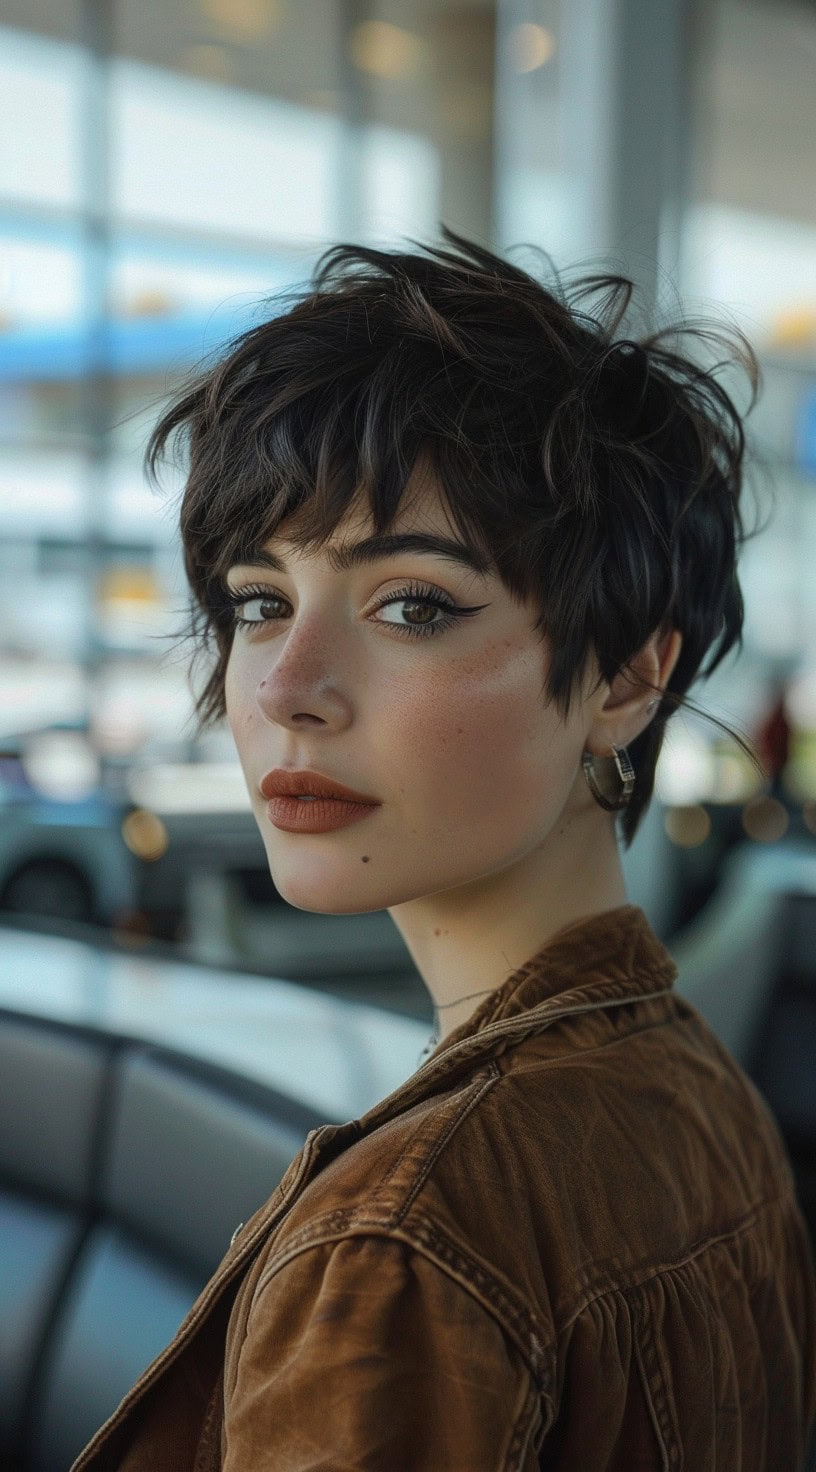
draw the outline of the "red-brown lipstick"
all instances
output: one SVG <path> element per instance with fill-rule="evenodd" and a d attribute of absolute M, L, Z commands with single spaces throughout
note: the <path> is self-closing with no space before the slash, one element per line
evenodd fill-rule
<path fill-rule="evenodd" d="M 370 815 L 380 804 L 379 800 L 357 791 L 336 780 L 309 769 L 276 768 L 265 775 L 258 786 L 261 794 L 268 799 L 267 812 L 271 822 L 283 831 L 308 833 L 323 833 L 352 824 Z"/>

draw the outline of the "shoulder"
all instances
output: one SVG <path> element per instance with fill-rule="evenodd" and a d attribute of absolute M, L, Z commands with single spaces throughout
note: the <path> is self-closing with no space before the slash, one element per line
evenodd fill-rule
<path fill-rule="evenodd" d="M 693 1247 L 724 1237 L 772 1199 L 794 1200 L 792 1179 L 772 1121 L 738 1066 L 698 1028 L 699 1019 L 680 1013 L 666 1023 L 633 1033 L 575 1037 L 541 1048 L 537 1039 L 492 1058 L 444 1093 L 421 1101 L 358 1139 L 321 1170 L 289 1210 L 264 1251 L 269 1276 L 310 1247 L 359 1233 L 405 1242 L 485 1302 L 507 1325 L 526 1319 L 531 1336 L 550 1339 L 587 1295 L 627 1287 L 664 1264 L 681 1261 Z"/>
<path fill-rule="evenodd" d="M 481 1221 L 503 1214 L 505 1236 L 513 1234 L 500 1197 L 501 1185 L 489 1165 L 482 1137 L 468 1136 L 461 1151 L 455 1147 L 461 1133 L 502 1079 L 492 1062 L 439 1096 L 423 1100 L 355 1141 L 328 1162 L 293 1199 L 246 1273 L 231 1316 L 231 1353 L 236 1351 L 256 1321 L 262 1322 L 283 1303 L 312 1301 L 330 1287 L 323 1274 L 367 1283 L 371 1310 L 378 1309 L 385 1323 L 397 1300 L 405 1303 L 409 1282 L 421 1288 L 438 1324 L 458 1325 L 465 1337 L 475 1333 L 473 1319 L 482 1324 L 481 1337 L 498 1334 L 545 1395 L 554 1348 L 552 1326 L 513 1274 L 504 1274 L 479 1242 Z"/>
<path fill-rule="evenodd" d="M 263 1449 L 285 1447 L 290 1466 L 331 1466 L 341 1447 L 348 1463 L 386 1472 L 398 1465 L 432 1469 L 464 1465 L 476 1472 L 535 1472 L 535 1450 L 553 1422 L 554 1359 L 540 1353 L 531 1364 L 528 1341 L 513 1334 L 470 1278 L 459 1279 L 452 1269 L 392 1230 L 388 1235 L 359 1229 L 315 1237 L 291 1251 L 272 1255 L 258 1278 L 243 1323 L 230 1322 L 225 1359 L 225 1438 L 235 1466 L 260 1466 Z"/>
<path fill-rule="evenodd" d="M 229 1332 L 230 1394 L 264 1383 L 264 1402 L 276 1403 L 264 1377 L 305 1403 L 321 1365 L 337 1365 L 355 1387 L 349 1408 L 364 1416 L 361 1400 L 391 1405 L 395 1426 L 406 1413 L 406 1395 L 438 1394 L 440 1436 L 450 1398 L 461 1396 L 461 1421 L 487 1435 L 480 1410 L 514 1407 L 500 1434 L 537 1447 L 564 1414 L 579 1445 L 583 1416 L 569 1413 L 570 1385 L 607 1407 L 612 1437 L 624 1403 L 642 1402 L 636 1420 L 646 1438 L 658 1422 L 680 1445 L 681 1429 L 671 1424 L 672 1405 L 700 1405 L 710 1389 L 712 1365 L 731 1363 L 740 1383 L 753 1383 L 773 1359 L 794 1385 L 802 1380 L 799 1345 L 814 1344 L 814 1292 L 806 1232 L 784 1171 L 773 1173 L 773 1139 L 759 1146 L 748 1125 L 763 1133 L 763 1111 L 732 1066 L 697 1036 L 678 1040 L 664 1027 L 665 1039 L 624 1048 L 617 1040 L 552 1059 L 522 1048 L 496 1058 L 443 1094 L 419 1103 L 347 1147 L 311 1181 L 263 1248 Z M 280 1355 L 296 1371 L 295 1382 L 278 1382 Z M 354 1431 L 364 1444 L 370 1427 Z"/>

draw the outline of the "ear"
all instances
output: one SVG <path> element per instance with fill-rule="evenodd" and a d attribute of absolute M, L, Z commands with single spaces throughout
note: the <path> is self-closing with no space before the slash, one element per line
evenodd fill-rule
<path fill-rule="evenodd" d="M 682 636 L 677 629 L 656 630 L 629 663 L 630 668 L 619 672 L 610 685 L 601 686 L 598 698 L 603 701 L 597 708 L 585 742 L 585 748 L 594 755 L 611 756 L 614 747 L 628 746 L 646 727 L 654 716 L 654 709 L 648 710 L 649 703 L 659 698 L 656 692 L 639 682 L 643 680 L 664 690 L 671 676 L 682 648 Z M 608 693 L 603 699 L 604 687 Z"/>

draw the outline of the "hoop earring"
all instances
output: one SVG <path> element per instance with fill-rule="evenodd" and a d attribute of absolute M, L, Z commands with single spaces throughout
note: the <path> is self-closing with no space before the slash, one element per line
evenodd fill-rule
<path fill-rule="evenodd" d="M 635 782 L 635 773 L 628 754 L 627 747 L 613 747 L 612 754 L 621 784 L 621 790 L 616 798 L 610 799 L 603 792 L 598 783 L 594 765 L 595 759 L 591 753 L 585 750 L 582 756 L 582 765 L 586 779 L 594 798 L 603 809 L 610 811 L 616 811 L 625 808 L 630 801 Z"/>

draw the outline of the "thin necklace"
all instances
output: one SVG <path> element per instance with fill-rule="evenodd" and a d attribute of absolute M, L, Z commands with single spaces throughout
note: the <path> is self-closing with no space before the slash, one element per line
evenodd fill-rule
<path fill-rule="evenodd" d="M 438 1012 L 452 1006 L 457 1005 L 463 1001 L 485 995 L 496 990 L 495 986 L 479 992 L 462 997 L 451 1003 L 438 1005 L 434 1004 L 434 1029 L 427 1043 L 419 1056 L 417 1067 L 421 1065 L 430 1052 L 437 1046 L 440 1040 L 438 1033 Z"/>

